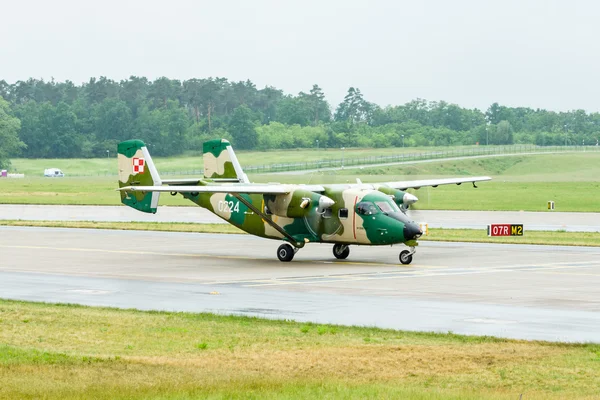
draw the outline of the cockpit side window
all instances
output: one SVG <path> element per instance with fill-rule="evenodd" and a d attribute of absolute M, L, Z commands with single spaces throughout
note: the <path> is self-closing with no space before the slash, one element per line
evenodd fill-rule
<path fill-rule="evenodd" d="M 394 212 L 400 212 L 400 210 L 396 203 L 392 201 L 376 201 L 375 203 L 376 205 L 383 213 L 388 214 Z"/>
<path fill-rule="evenodd" d="M 376 214 L 378 211 L 377 207 L 373 204 L 369 202 L 361 202 L 357 204 L 356 209 L 357 213 L 363 215 L 369 215 Z"/>

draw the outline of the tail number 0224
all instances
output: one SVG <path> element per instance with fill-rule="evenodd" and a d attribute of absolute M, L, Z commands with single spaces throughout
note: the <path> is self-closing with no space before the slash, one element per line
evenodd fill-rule
<path fill-rule="evenodd" d="M 220 200 L 219 202 L 218 200 L 218 210 L 221 212 L 239 212 L 239 202 L 227 201 Z"/>

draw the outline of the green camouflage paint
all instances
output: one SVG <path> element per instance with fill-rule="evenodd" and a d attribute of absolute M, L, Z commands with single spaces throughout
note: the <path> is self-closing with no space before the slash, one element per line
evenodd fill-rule
<path fill-rule="evenodd" d="M 408 220 L 405 216 L 403 220 L 392 217 L 380 209 L 370 215 L 363 215 L 356 212 L 357 204 L 367 202 L 376 206 L 377 202 L 389 203 L 395 213 L 400 213 L 396 205 L 401 203 L 404 192 L 386 187 L 382 185 L 376 189 L 363 189 L 345 185 L 323 185 L 324 191 L 320 193 L 309 191 L 301 185 L 289 185 L 290 193 L 274 195 L 252 194 L 240 194 L 243 198 L 263 215 L 255 213 L 234 195 L 226 193 L 209 193 L 183 192 L 183 197 L 208 210 L 246 232 L 260 237 L 291 241 L 271 225 L 267 220 L 282 228 L 285 233 L 293 238 L 292 244 L 297 245 L 307 242 L 317 242 L 370 245 L 387 245 L 397 243 L 409 243 L 416 246 L 416 240 L 407 241 L 403 234 L 403 229 Z M 119 143 L 119 186 L 152 186 L 156 184 L 150 172 L 150 168 L 145 168 L 141 173 L 132 171 L 132 159 L 141 156 L 149 156 L 143 142 L 136 140 Z M 229 151 L 230 144 L 225 140 L 214 140 L 205 143 L 203 147 L 206 167 L 212 168 L 211 178 L 198 179 L 197 186 L 219 185 L 218 179 L 227 178 L 233 179 L 237 177 L 231 162 Z M 154 212 L 152 193 L 138 192 L 129 193 L 121 192 L 122 203 L 145 212 Z M 324 195 L 336 202 L 328 209 L 319 211 L 319 201 Z M 173 184 L 173 191 L 177 193 L 177 184 Z"/>
<path fill-rule="evenodd" d="M 204 178 L 213 179 L 230 179 L 238 177 L 229 153 L 230 143 L 224 139 L 219 139 L 215 140 L 211 140 L 203 143 Z"/>
<path fill-rule="evenodd" d="M 379 210 L 374 215 L 364 215 L 358 214 L 363 221 L 363 226 L 370 244 L 379 245 L 383 245 L 404 242 L 403 229 L 405 226 L 398 221 L 387 216 Z M 366 202 L 376 204 L 375 202 L 392 202 L 390 198 L 384 194 L 374 190 L 363 197 L 362 202 Z"/>
<path fill-rule="evenodd" d="M 132 186 L 151 186 L 157 184 L 152 176 L 152 174 L 147 162 L 149 155 L 144 143 L 140 140 L 133 139 L 119 143 L 117 147 L 118 156 L 119 178 L 119 187 Z M 156 213 L 158 201 L 158 193 L 130 192 L 120 192 L 121 200 L 122 203 L 143 212 L 152 213 Z M 138 162 L 135 160 L 143 160 Z"/>

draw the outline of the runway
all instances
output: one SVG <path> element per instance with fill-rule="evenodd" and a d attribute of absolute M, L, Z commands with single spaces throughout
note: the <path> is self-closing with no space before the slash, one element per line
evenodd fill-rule
<path fill-rule="evenodd" d="M 125 206 L 75 206 L 53 205 L 14 205 L 2 204 L 0 208 L 0 219 L 79 221 L 118 222 L 177 222 L 200 223 L 225 223 L 224 221 L 207 210 L 196 206 L 186 207 L 175 207 L 161 206 L 156 214 L 146 214 Z M 493 223 L 517 223 L 524 224 L 525 231 L 532 230 L 559 231 L 600 232 L 600 213 L 553 212 L 467 211 L 413 210 L 409 210 L 409 216 L 417 222 L 427 222 L 430 228 L 475 229 L 486 229 L 487 225 Z"/>
<path fill-rule="evenodd" d="M 298 252 L 292 263 L 280 263 L 274 253 L 279 243 L 246 235 L 227 235 L 41 228 L 0 227 L 0 298 L 73 303 L 130 308 L 212 312 L 329 323 L 424 331 L 451 332 L 513 338 L 589 342 L 600 342 L 600 249 L 592 248 L 426 242 L 421 245 L 411 266 L 400 266 L 396 258 L 404 246 L 384 247 L 352 247 L 349 260 L 339 261 L 332 256 L 330 245 L 310 244 Z"/>

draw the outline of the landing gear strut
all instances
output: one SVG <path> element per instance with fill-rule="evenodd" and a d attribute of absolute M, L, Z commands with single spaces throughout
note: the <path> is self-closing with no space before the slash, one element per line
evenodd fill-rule
<path fill-rule="evenodd" d="M 340 244 L 335 244 L 333 247 L 333 252 L 334 256 L 338 259 L 345 259 L 349 256 L 350 250 L 348 245 Z"/>
<path fill-rule="evenodd" d="M 280 246 L 279 247 L 277 251 L 277 255 L 280 261 L 284 262 L 288 262 L 292 260 L 295 254 L 295 249 L 289 244 L 285 243 Z"/>
<path fill-rule="evenodd" d="M 410 247 L 410 251 L 408 250 L 404 250 L 400 253 L 399 258 L 400 262 L 405 265 L 409 265 L 412 261 L 413 255 L 416 251 L 415 247 Z"/>

